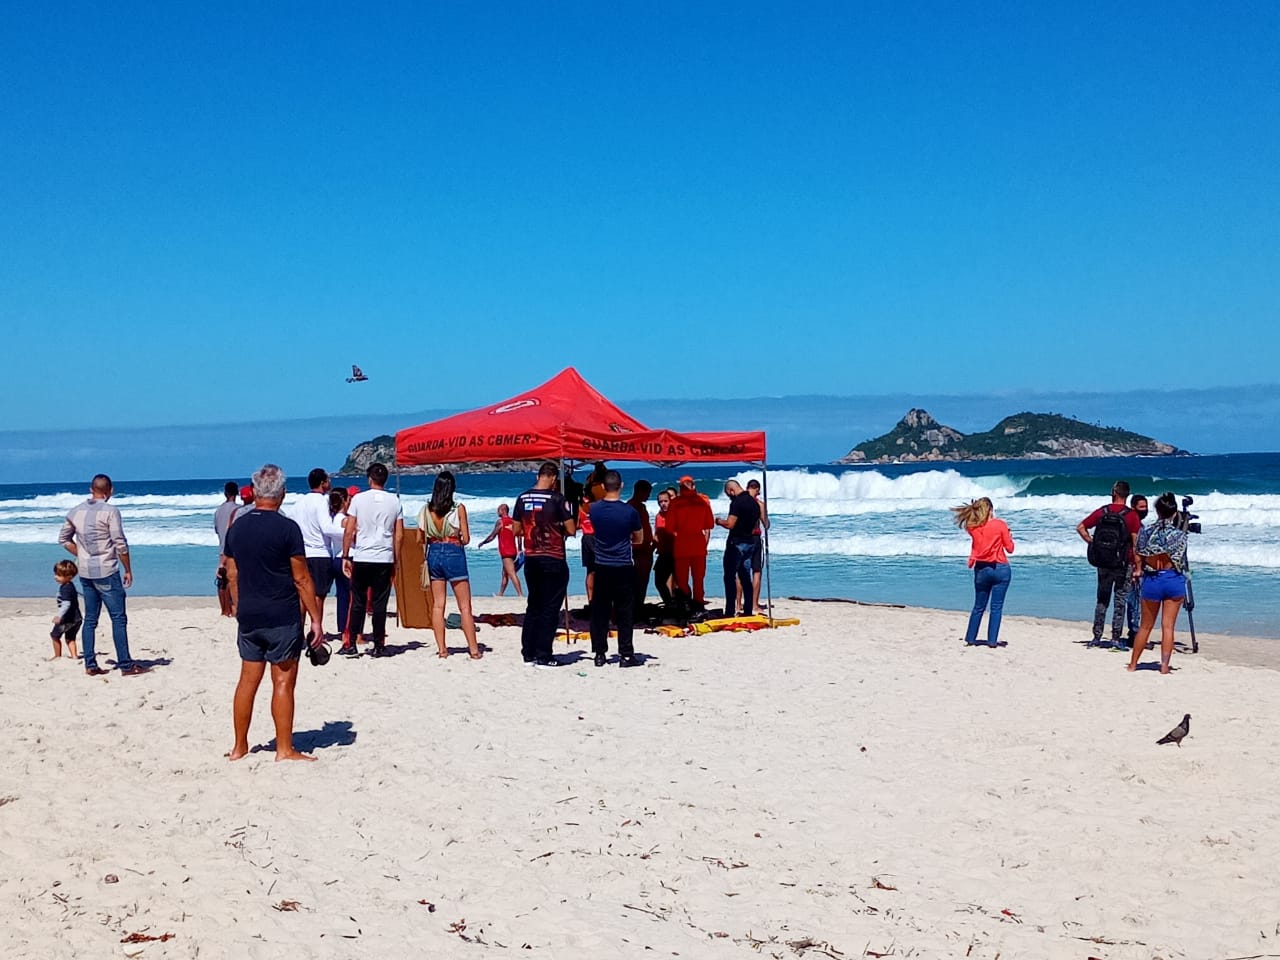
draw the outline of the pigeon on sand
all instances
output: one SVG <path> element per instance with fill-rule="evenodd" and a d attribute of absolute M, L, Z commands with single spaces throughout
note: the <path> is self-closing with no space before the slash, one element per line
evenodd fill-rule
<path fill-rule="evenodd" d="M 1179 725 L 1174 728 L 1156 743 L 1160 745 L 1172 743 L 1180 747 L 1181 742 L 1189 733 L 1191 714 L 1186 714 Z"/>

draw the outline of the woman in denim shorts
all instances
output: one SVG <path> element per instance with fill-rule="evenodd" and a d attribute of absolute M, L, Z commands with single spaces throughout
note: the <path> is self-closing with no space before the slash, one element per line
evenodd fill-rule
<path fill-rule="evenodd" d="M 451 585 L 459 607 L 462 629 L 467 641 L 471 659 L 480 659 L 482 655 L 477 642 L 465 549 L 470 537 L 466 507 L 454 501 L 455 479 L 451 471 L 442 471 L 435 480 L 431 497 L 418 516 L 418 539 L 426 548 L 426 562 L 432 598 L 432 626 L 441 659 L 449 656 L 445 635 L 446 583 Z"/>
<path fill-rule="evenodd" d="M 1142 529 L 1138 538 L 1137 552 L 1143 563 L 1141 624 L 1135 637 L 1128 670 L 1136 670 L 1158 614 L 1161 620 L 1161 674 L 1168 674 L 1174 645 L 1174 632 L 1177 615 L 1186 595 L 1185 566 L 1187 535 L 1177 522 L 1177 502 L 1173 492 L 1165 492 L 1155 501 L 1156 522 Z"/>

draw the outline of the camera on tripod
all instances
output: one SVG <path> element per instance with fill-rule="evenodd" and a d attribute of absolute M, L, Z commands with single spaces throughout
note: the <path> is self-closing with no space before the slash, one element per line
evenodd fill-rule
<path fill-rule="evenodd" d="M 1202 534 L 1202 524 L 1198 522 L 1199 516 L 1189 512 L 1189 507 L 1195 502 L 1191 496 L 1184 496 L 1181 501 L 1182 509 L 1179 516 L 1179 527 L 1187 533 Z"/>

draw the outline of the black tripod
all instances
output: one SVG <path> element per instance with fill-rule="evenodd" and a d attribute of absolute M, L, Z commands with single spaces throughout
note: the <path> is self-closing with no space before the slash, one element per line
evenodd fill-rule
<path fill-rule="evenodd" d="M 1188 561 L 1184 557 L 1183 572 L 1185 579 L 1186 591 L 1184 607 L 1187 613 L 1188 623 L 1192 646 L 1192 653 L 1198 653 L 1198 642 L 1195 631 L 1193 613 L 1195 605 L 1192 583 L 1191 569 Z M 1191 496 L 1184 496 L 1181 501 L 1182 507 L 1179 518 L 1179 527 L 1186 534 L 1201 532 L 1201 524 L 1197 522 L 1199 516 L 1189 512 L 1189 508 L 1194 501 Z"/>

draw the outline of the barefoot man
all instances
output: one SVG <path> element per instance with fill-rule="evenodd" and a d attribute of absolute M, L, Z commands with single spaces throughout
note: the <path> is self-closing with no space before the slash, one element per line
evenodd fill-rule
<path fill-rule="evenodd" d="M 271 711 L 276 733 L 276 760 L 315 760 L 312 756 L 298 752 L 293 745 L 294 694 L 300 655 L 304 643 L 301 604 L 311 619 L 310 643 L 317 646 L 323 642 L 320 610 L 308 570 L 302 534 L 298 524 L 278 512 L 285 495 L 285 475 L 279 467 L 269 463 L 253 474 L 254 510 L 238 519 L 228 531 L 225 545 L 227 574 L 238 625 L 238 647 L 243 666 L 233 700 L 234 744 L 228 758 L 235 761 L 249 753 L 248 734 L 256 692 L 270 663 L 272 686 Z"/>

